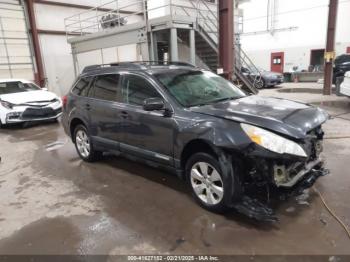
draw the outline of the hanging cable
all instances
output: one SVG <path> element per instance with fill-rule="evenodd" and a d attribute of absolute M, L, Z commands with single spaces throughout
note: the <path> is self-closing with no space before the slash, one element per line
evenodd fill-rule
<path fill-rule="evenodd" d="M 350 231 L 348 227 L 345 224 L 336 214 L 333 210 L 329 207 L 320 191 L 315 187 L 314 186 L 314 191 L 318 194 L 322 202 L 327 210 L 336 220 L 343 228 L 345 230 L 348 237 L 350 240 Z"/>

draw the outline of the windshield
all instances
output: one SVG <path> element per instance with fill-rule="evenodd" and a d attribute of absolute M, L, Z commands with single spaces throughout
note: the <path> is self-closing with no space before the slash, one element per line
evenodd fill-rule
<path fill-rule="evenodd" d="M 177 71 L 169 72 L 170 71 L 155 74 L 155 76 L 169 91 L 182 106 L 189 107 L 203 105 L 222 101 L 240 98 L 246 96 L 244 92 L 230 82 L 212 72 L 206 71 L 175 70 Z"/>
<path fill-rule="evenodd" d="M 39 90 L 41 89 L 39 87 L 32 83 L 23 83 L 18 81 L 14 81 L 12 82 L 4 82 L 0 83 L 0 94 L 6 94 L 22 92 Z"/>

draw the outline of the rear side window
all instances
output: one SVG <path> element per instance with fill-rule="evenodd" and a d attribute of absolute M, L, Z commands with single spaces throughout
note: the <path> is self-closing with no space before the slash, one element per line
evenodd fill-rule
<path fill-rule="evenodd" d="M 78 80 L 78 81 L 74 87 L 73 86 L 72 93 L 79 96 L 87 96 L 88 89 L 90 81 L 91 81 L 91 77 L 85 77 Z"/>
<path fill-rule="evenodd" d="M 119 79 L 120 75 L 116 74 L 109 74 L 107 75 L 101 75 L 96 77 L 94 83 L 90 92 L 89 91 L 89 96 L 95 98 L 108 101 L 117 101 L 117 97 L 119 86 Z"/>
<path fill-rule="evenodd" d="M 122 99 L 124 103 L 135 105 L 143 105 L 144 100 L 148 98 L 161 97 L 157 90 L 144 78 L 140 76 L 132 75 L 125 75 L 123 80 L 122 87 Z"/>

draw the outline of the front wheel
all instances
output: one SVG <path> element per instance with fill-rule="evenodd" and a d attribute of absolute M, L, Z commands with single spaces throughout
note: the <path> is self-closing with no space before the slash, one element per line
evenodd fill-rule
<path fill-rule="evenodd" d="M 74 141 L 76 149 L 79 155 L 84 161 L 89 162 L 93 162 L 99 159 L 102 155 L 102 153 L 98 151 L 94 150 L 93 144 L 91 140 L 88 132 L 85 126 L 81 125 L 79 125 L 75 128 L 74 137 Z"/>
<path fill-rule="evenodd" d="M 2 123 L 1 119 L 0 121 L 0 129 L 6 127 L 6 125 Z"/>
<path fill-rule="evenodd" d="M 225 181 L 218 160 L 211 155 L 204 153 L 196 153 L 189 159 L 186 165 L 186 171 L 187 179 L 193 195 L 197 202 L 203 207 L 210 211 L 219 212 L 224 212 L 227 208 L 224 201 L 225 195 L 230 192 L 226 192 L 227 185 L 228 181 Z"/>
<path fill-rule="evenodd" d="M 255 87 L 258 89 L 263 89 L 265 86 L 265 82 L 263 78 L 259 79 L 255 84 Z"/>

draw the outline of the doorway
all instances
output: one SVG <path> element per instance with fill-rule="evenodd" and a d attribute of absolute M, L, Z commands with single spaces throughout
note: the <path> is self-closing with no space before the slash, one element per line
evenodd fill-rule
<path fill-rule="evenodd" d="M 325 49 L 313 49 L 315 50 L 311 50 L 310 59 L 310 70 L 308 71 L 323 71 L 324 63 L 324 57 Z"/>
<path fill-rule="evenodd" d="M 271 53 L 271 70 L 272 72 L 283 73 L 284 69 L 284 52 L 273 52 L 275 53 Z"/>

